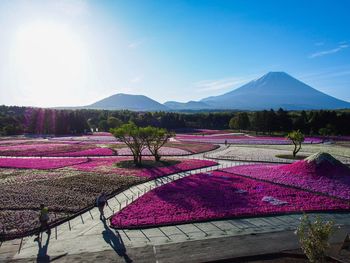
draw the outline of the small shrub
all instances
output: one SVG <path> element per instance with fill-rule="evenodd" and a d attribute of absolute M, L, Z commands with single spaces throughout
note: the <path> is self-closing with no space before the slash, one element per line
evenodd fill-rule
<path fill-rule="evenodd" d="M 311 222 L 308 216 L 304 215 L 301 220 L 301 222 L 297 230 L 297 233 L 301 247 L 303 251 L 311 263 L 321 263 L 326 262 L 326 253 L 329 246 L 329 239 L 333 231 L 334 222 L 330 221 L 325 222 L 318 216 L 314 222 Z"/>

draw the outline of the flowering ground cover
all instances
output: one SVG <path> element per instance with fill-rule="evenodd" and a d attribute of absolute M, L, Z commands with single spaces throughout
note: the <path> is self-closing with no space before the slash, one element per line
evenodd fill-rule
<path fill-rule="evenodd" d="M 37 224 L 37 214 L 40 203 L 45 203 L 53 214 L 52 219 L 56 220 L 63 219 L 67 216 L 78 212 L 85 208 L 93 205 L 97 195 L 103 191 L 110 195 L 127 188 L 134 184 L 144 182 L 151 179 L 183 171 L 215 165 L 215 162 L 189 159 L 190 160 L 164 161 L 168 165 L 142 168 L 122 168 L 117 166 L 124 162 L 132 162 L 132 157 L 108 157 L 104 158 L 0 158 L 0 167 L 8 167 L 0 169 L 0 219 L 5 228 L 6 233 L 18 233 L 35 228 Z M 153 160 L 147 156 L 144 160 Z"/>
<path fill-rule="evenodd" d="M 248 139 L 249 137 L 244 134 L 221 134 L 203 135 L 195 135 L 189 134 L 191 135 L 185 134 L 179 134 L 175 136 L 177 137 L 176 138 L 181 140 L 182 139 L 195 139 L 199 140 L 204 139 L 204 140 L 209 139 Z"/>
<path fill-rule="evenodd" d="M 349 168 L 338 161 L 328 154 L 323 153 L 321 154 L 315 154 L 309 157 L 304 160 L 298 161 L 292 164 L 284 165 L 272 165 L 260 164 L 236 166 L 224 169 L 224 171 L 237 174 L 281 184 L 300 188 L 315 192 L 321 193 L 343 199 L 350 200 L 350 168 Z"/>
<path fill-rule="evenodd" d="M 161 155 L 169 156 L 170 155 L 176 156 L 187 155 L 191 154 L 191 153 L 185 150 L 178 148 L 176 148 L 164 146 L 162 147 L 161 147 L 159 151 Z M 132 155 L 132 153 L 130 149 L 128 148 L 122 148 L 117 150 L 117 154 L 120 155 Z M 143 155 L 152 155 L 148 149 L 144 149 L 142 152 Z"/>
<path fill-rule="evenodd" d="M 50 140 L 55 141 L 67 141 L 86 142 L 100 142 L 105 143 L 118 142 L 118 141 L 111 133 L 107 132 L 95 132 L 95 133 L 87 135 L 73 136 L 65 136 L 51 137 Z"/>
<path fill-rule="evenodd" d="M 93 156 L 132 155 L 131 152 L 124 143 L 116 141 L 88 140 L 68 140 L 67 137 L 56 137 L 51 140 L 36 139 L 18 140 L 0 140 L 0 156 L 34 157 L 70 157 Z M 212 150 L 219 146 L 206 143 L 190 142 L 169 142 L 160 149 L 161 154 L 166 156 L 177 155 L 188 155 L 192 153 L 198 153 Z M 143 150 L 145 155 L 151 155 L 147 149 Z M 107 135 L 102 135 L 103 138 L 108 137 Z M 97 136 L 90 136 L 96 139 Z"/>
<path fill-rule="evenodd" d="M 299 153 L 297 154 L 304 155 L 310 155 L 314 153 L 323 152 L 329 153 L 330 154 L 334 156 L 339 160 L 346 163 L 346 159 L 350 160 L 350 147 L 344 147 L 337 142 L 336 144 L 329 144 L 331 145 L 323 144 L 303 144 L 301 149 Z M 253 153 L 256 149 L 270 149 L 284 151 L 289 151 L 290 153 L 293 148 L 293 146 L 287 145 L 240 145 L 241 147 L 245 147 L 250 149 Z M 284 154 L 283 152 L 281 153 Z"/>
<path fill-rule="evenodd" d="M 18 168 L 37 169 L 41 170 L 42 169 L 46 170 L 49 169 L 55 169 L 84 163 L 88 161 L 88 159 L 86 158 L 66 158 L 62 159 L 48 158 L 0 158 L 0 167 L 3 168 Z"/>
<path fill-rule="evenodd" d="M 90 156 L 111 156 L 116 154 L 117 153 L 113 150 L 108 148 L 101 147 L 99 148 L 95 148 L 78 151 L 71 152 L 55 153 L 51 154 L 51 156 L 71 157 Z"/>
<path fill-rule="evenodd" d="M 186 159 L 178 160 L 178 163 L 168 166 L 161 167 L 135 168 L 121 168 L 117 166 L 118 163 L 132 159 L 124 157 L 114 157 L 112 158 L 90 158 L 90 161 L 72 166 L 68 169 L 73 169 L 86 172 L 93 172 L 101 174 L 107 174 L 112 173 L 125 176 L 133 176 L 152 179 L 155 178 L 175 173 L 212 166 L 218 164 L 213 161 L 194 159 Z M 144 160 L 152 160 L 154 159 L 148 158 L 144 158 Z M 168 159 L 164 159 L 165 163 Z"/>
<path fill-rule="evenodd" d="M 37 220 L 37 216 L 40 203 L 45 203 L 53 214 L 52 219 L 63 219 L 68 215 L 76 213 L 87 207 L 93 205 L 96 198 L 100 192 L 105 191 L 108 195 L 127 188 L 131 185 L 145 181 L 145 178 L 129 176 L 121 176 L 114 174 L 102 174 L 74 171 L 70 171 L 69 176 L 61 176 L 62 170 L 60 173 L 54 172 L 46 172 L 47 177 L 46 180 L 31 180 L 29 181 L 23 180 L 17 183 L 0 183 L 0 197 L 1 201 L 0 210 L 0 218 L 5 217 L 7 218 L 0 221 L 4 224 L 6 233 L 20 233 L 34 229 L 37 225 L 37 221 L 34 225 L 28 223 Z M 36 170 L 22 170 L 18 175 L 26 173 L 35 173 Z M 17 220 L 14 223 L 9 218 Z"/>
<path fill-rule="evenodd" d="M 21 181 L 20 183 L 0 184 L 0 197 L 2 201 L 0 210 L 37 210 L 41 203 L 46 203 L 49 207 L 51 211 L 66 212 L 77 212 L 83 208 L 93 204 L 96 197 L 100 192 L 104 191 L 110 194 L 125 188 L 136 182 L 141 182 L 146 180 L 146 178 L 135 177 L 131 176 L 120 176 L 116 174 L 102 174 L 82 172 L 75 171 L 70 173 L 70 175 L 65 177 L 54 177 L 55 173 L 47 180 L 41 180 Z"/>
<path fill-rule="evenodd" d="M 331 136 L 323 137 L 319 136 L 320 139 L 325 140 L 343 141 L 350 141 L 350 136 Z"/>
<path fill-rule="evenodd" d="M 202 135 L 194 135 L 180 134 L 176 136 L 176 140 L 185 141 L 199 142 L 214 143 L 219 143 L 224 144 L 222 143 L 237 144 L 267 144 L 277 145 L 280 144 L 291 144 L 291 141 L 283 137 L 256 136 L 245 135 L 239 134 L 215 135 L 206 136 Z M 323 141 L 319 138 L 313 137 L 306 137 L 304 143 L 305 144 L 311 144 L 320 143 Z"/>
<path fill-rule="evenodd" d="M 39 227 L 38 215 L 39 211 L 31 210 L 0 210 L 0 229 L 5 229 L 7 234 L 15 233 L 19 233 L 27 231 L 29 229 L 33 229 Z M 67 212 L 66 213 L 58 212 L 52 213 L 52 211 L 49 215 L 49 223 L 52 223 L 58 220 L 67 217 L 73 214 Z"/>
<path fill-rule="evenodd" d="M 114 136 L 109 132 L 95 132 L 91 135 L 94 136 Z"/>
<path fill-rule="evenodd" d="M 29 143 L 29 144 L 33 143 L 33 140 L 29 139 L 17 139 L 11 138 L 13 139 L 0 139 L 0 144 L 1 146 L 6 145 L 4 146 L 12 145 L 16 145 Z M 37 142 L 44 142 L 44 140 L 34 140 Z"/>
<path fill-rule="evenodd" d="M 165 146 L 175 148 L 181 149 L 189 152 L 192 154 L 202 153 L 205 152 L 214 150 L 218 148 L 220 146 L 208 143 L 192 142 L 185 142 L 177 141 L 179 142 L 170 141 L 172 142 L 168 142 Z"/>
<path fill-rule="evenodd" d="M 306 211 L 339 211 L 350 210 L 350 206 L 349 202 L 314 193 L 309 192 L 293 188 L 260 181 L 220 171 L 215 171 L 207 174 L 202 173 L 183 178 L 168 184 L 159 187 L 147 193 L 117 213 L 112 216 L 111 223 L 114 228 L 134 228 L 175 224 L 238 217 L 261 216 Z"/>
<path fill-rule="evenodd" d="M 181 129 L 176 129 L 175 132 L 181 134 L 185 134 L 202 135 L 209 135 L 222 134 L 231 133 L 231 131 L 225 130 L 221 130 L 203 129 L 199 129 L 187 128 L 183 128 Z"/>
<path fill-rule="evenodd" d="M 5 146 L 4 145 L 0 146 L 0 155 L 5 156 L 58 156 L 66 154 L 95 148 L 96 146 L 92 144 L 77 144 L 54 142 L 56 143 L 41 142 L 37 142 L 33 141 L 35 142 L 31 144 L 24 144 Z"/>
<path fill-rule="evenodd" d="M 257 161 L 262 162 L 281 162 L 285 163 L 287 162 L 291 163 L 297 160 L 291 159 L 280 158 L 276 157 L 281 155 L 290 156 L 292 151 L 293 146 L 289 145 L 289 146 L 285 148 L 290 150 L 282 150 L 264 147 L 250 147 L 239 145 L 231 145 L 223 150 L 216 152 L 208 154 L 212 158 L 224 159 L 233 160 Z M 312 153 L 301 152 L 296 156 L 307 156 L 312 155 Z"/>

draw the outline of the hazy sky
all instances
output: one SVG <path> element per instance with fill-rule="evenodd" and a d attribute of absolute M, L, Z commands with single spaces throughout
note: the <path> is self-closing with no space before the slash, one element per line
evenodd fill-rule
<path fill-rule="evenodd" d="M 338 98 L 350 101 L 350 1 L 345 0 L 317 1 L 306 0 L 278 1 L 250 0 L 218 1 L 143 0 L 103 1 L 66 0 L 62 1 L 34 1 L 0 0 L 0 104 L 13 105 L 58 106 L 85 105 L 115 93 L 143 94 L 162 102 L 169 100 L 187 101 L 222 94 L 270 71 L 284 71 L 314 87 Z"/>

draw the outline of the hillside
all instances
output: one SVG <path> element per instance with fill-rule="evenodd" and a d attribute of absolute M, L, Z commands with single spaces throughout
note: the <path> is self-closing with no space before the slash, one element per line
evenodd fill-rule
<path fill-rule="evenodd" d="M 119 93 L 103 99 L 85 107 L 85 108 L 94 109 L 116 110 L 120 110 L 124 109 L 126 110 L 141 111 L 164 111 L 168 110 L 168 108 L 154 100 L 147 97 L 143 95 L 134 95 Z"/>
<path fill-rule="evenodd" d="M 214 96 L 203 99 L 200 101 L 210 105 L 213 108 L 219 108 L 249 110 L 259 110 L 272 108 L 276 109 L 281 107 L 290 110 L 313 109 L 331 109 L 350 108 L 350 103 L 340 100 L 319 91 L 283 72 L 270 72 L 258 79 L 250 82 L 232 91 L 219 96 Z"/>

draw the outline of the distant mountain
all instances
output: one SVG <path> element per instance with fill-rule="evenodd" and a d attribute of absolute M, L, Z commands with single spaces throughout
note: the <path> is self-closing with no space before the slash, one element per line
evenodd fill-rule
<path fill-rule="evenodd" d="M 165 105 L 158 103 L 158 102 L 143 95 L 134 95 L 119 93 L 106 98 L 84 107 L 85 108 L 94 109 L 117 110 L 122 110 L 143 111 L 165 111 L 169 110 Z"/>
<path fill-rule="evenodd" d="M 232 91 L 219 96 L 214 96 L 203 99 L 200 101 L 205 103 L 216 109 L 230 109 L 253 110 L 259 110 L 272 108 L 276 109 L 281 107 L 290 110 L 313 109 L 331 109 L 350 108 L 350 103 L 345 101 L 340 100 L 319 91 L 296 79 L 284 72 L 270 72 L 258 79 L 250 82 Z"/>
<path fill-rule="evenodd" d="M 162 111 L 201 110 L 252 110 L 275 109 L 282 108 L 287 110 L 340 109 L 350 108 L 350 103 L 333 97 L 321 92 L 298 80 L 284 72 L 270 72 L 265 75 L 223 95 L 207 97 L 199 101 L 191 101 L 184 103 L 173 101 L 169 101 L 163 104 L 142 95 L 117 94 L 106 98 L 82 108 L 116 110 L 126 109 L 136 111 Z"/>
<path fill-rule="evenodd" d="M 169 102 L 165 102 L 164 105 L 173 110 L 199 110 L 210 109 L 211 107 L 211 106 L 203 102 L 191 101 L 184 103 L 173 101 L 167 101 Z"/>

